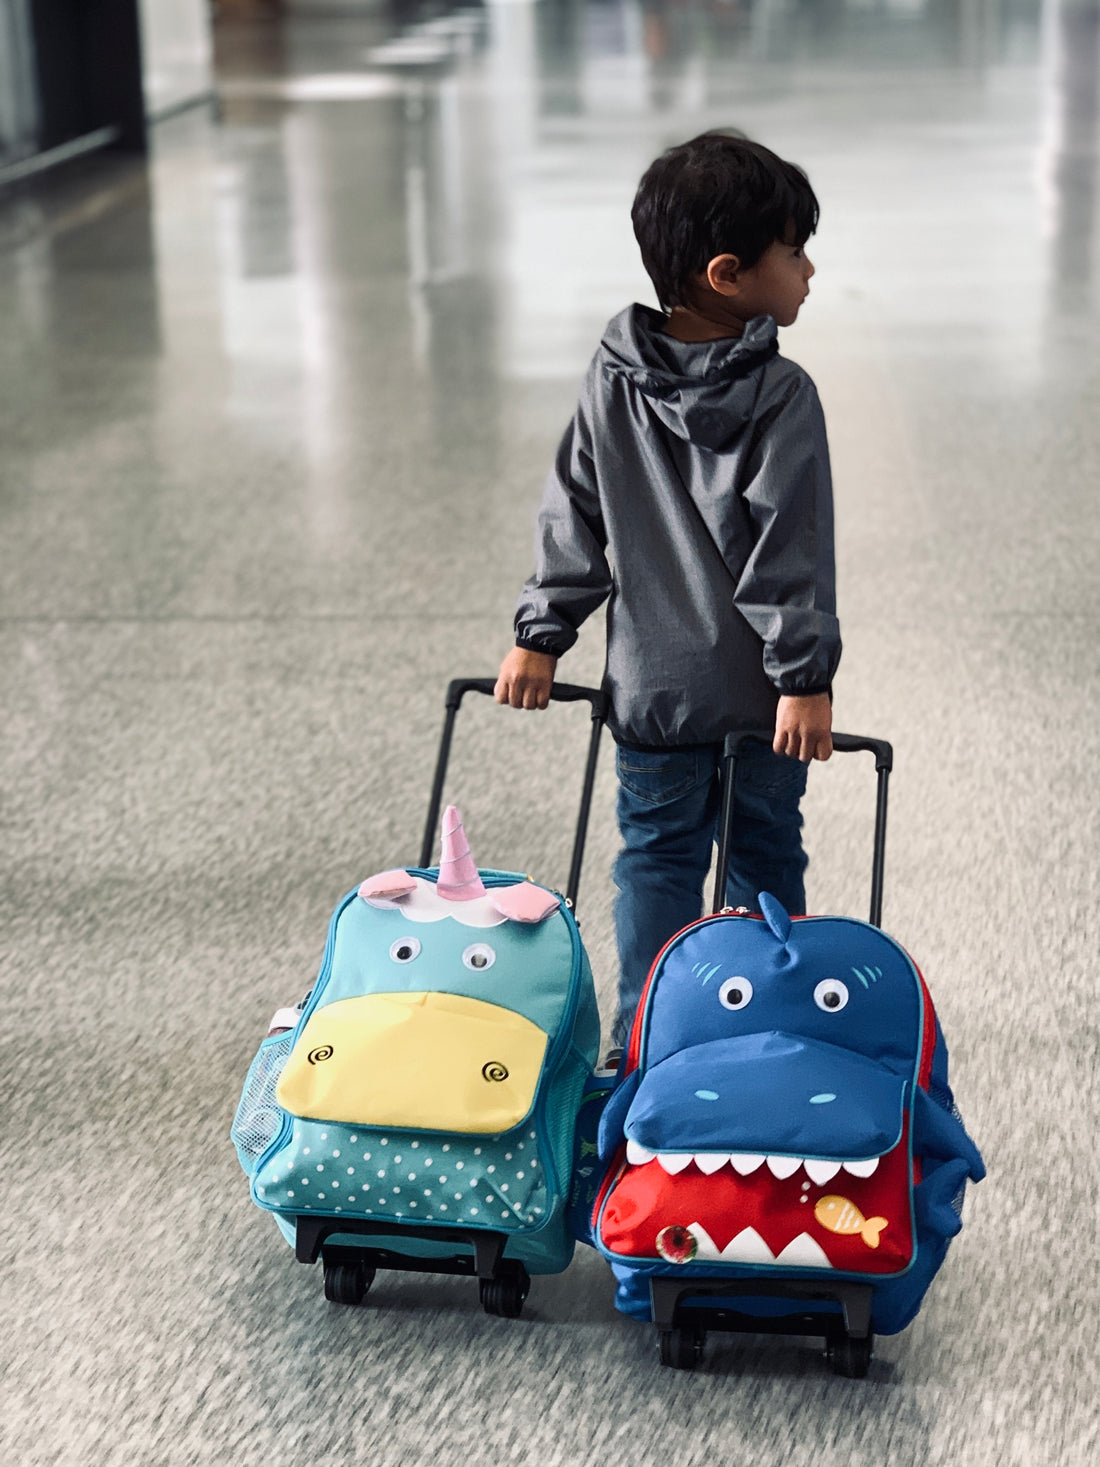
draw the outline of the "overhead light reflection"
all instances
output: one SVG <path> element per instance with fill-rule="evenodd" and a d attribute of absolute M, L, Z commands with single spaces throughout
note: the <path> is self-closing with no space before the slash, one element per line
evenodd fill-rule
<path fill-rule="evenodd" d="M 398 78 L 376 73 L 349 73 L 345 74 L 322 74 L 283 78 L 240 78 L 226 79 L 218 84 L 218 95 L 225 100 L 264 100 L 294 102 L 357 101 L 396 95 L 401 89 Z"/>
<path fill-rule="evenodd" d="M 1039 161 L 1039 185 L 1043 234 L 1050 242 L 1051 301 L 1058 312 L 1072 312 L 1089 296 L 1093 284 L 1097 202 L 1098 119 L 1100 115 L 1100 0 L 1043 0 L 1041 75 L 1043 114 Z"/>

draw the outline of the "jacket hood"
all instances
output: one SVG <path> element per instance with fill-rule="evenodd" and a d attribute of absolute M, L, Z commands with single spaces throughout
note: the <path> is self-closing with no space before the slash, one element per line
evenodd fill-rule
<path fill-rule="evenodd" d="M 623 376 L 644 396 L 664 424 L 679 437 L 716 452 L 726 448 L 752 416 L 760 383 L 761 368 L 778 350 L 776 322 L 768 315 L 751 319 L 741 337 L 698 343 L 684 343 L 664 333 L 665 317 L 654 309 L 636 303 L 612 319 L 602 340 L 606 371 Z"/>

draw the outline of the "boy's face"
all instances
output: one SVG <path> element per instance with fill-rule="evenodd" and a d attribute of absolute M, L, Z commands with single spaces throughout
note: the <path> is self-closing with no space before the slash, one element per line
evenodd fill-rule
<path fill-rule="evenodd" d="M 765 252 L 754 267 L 736 272 L 738 288 L 736 298 L 739 314 L 745 321 L 764 314 L 772 316 L 779 327 L 792 325 L 809 291 L 809 281 L 815 272 L 814 267 L 802 246 L 776 240 Z"/>
<path fill-rule="evenodd" d="M 752 268 L 742 268 L 737 255 L 724 253 L 710 260 L 704 272 L 689 282 L 684 303 L 671 308 L 667 330 L 684 341 L 701 341 L 741 335 L 750 319 L 769 314 L 779 327 L 793 324 L 809 292 L 808 287 L 815 270 L 802 245 L 792 242 L 795 225 L 791 224 L 785 238 L 775 240 Z"/>

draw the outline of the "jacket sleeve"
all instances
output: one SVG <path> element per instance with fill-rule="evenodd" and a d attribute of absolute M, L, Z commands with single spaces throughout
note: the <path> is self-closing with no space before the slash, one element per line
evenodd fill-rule
<path fill-rule="evenodd" d="M 751 526 L 753 545 L 734 592 L 734 604 L 763 640 L 764 672 L 780 694 L 805 695 L 829 691 L 842 651 L 836 611 L 832 487 L 824 419 L 816 390 L 806 374 L 800 374 L 783 397 L 759 419 L 754 444 L 747 459 L 741 493 Z"/>
<path fill-rule="evenodd" d="M 553 468 L 545 484 L 537 521 L 535 570 L 521 592 L 515 615 L 516 645 L 558 656 L 574 645 L 581 623 L 609 596 L 613 582 L 606 555 L 606 535 L 597 491 L 590 436 L 583 410 L 579 409 L 560 443 Z"/>

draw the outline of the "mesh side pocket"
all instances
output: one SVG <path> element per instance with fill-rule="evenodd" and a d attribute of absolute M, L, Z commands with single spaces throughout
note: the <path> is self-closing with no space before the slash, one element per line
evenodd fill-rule
<path fill-rule="evenodd" d="M 957 1122 L 964 1132 L 969 1136 L 963 1117 L 949 1087 L 933 1082 L 928 1091 L 931 1098 Z M 967 1188 L 967 1181 L 965 1176 L 950 1201 L 951 1206 L 961 1220 Z"/>
<path fill-rule="evenodd" d="M 597 1140 L 600 1117 L 614 1088 L 614 1077 L 610 1075 L 590 1077 L 586 1082 L 577 1119 L 572 1178 L 567 1213 L 567 1225 L 574 1239 L 593 1245 L 591 1214 L 606 1168 L 599 1160 Z"/>
<path fill-rule="evenodd" d="M 951 1200 L 951 1206 L 961 1220 L 967 1187 L 967 1179 L 964 1177 Z M 952 1115 L 962 1128 L 969 1137 L 963 1117 L 957 1105 L 952 1102 L 951 1109 Z"/>
<path fill-rule="evenodd" d="M 590 1069 L 572 1048 L 555 1079 L 553 1090 L 547 1098 L 546 1121 L 551 1150 L 557 1175 L 560 1201 L 567 1202 L 571 1193 L 575 1137 L 582 1094 Z"/>
<path fill-rule="evenodd" d="M 230 1133 L 242 1167 L 250 1178 L 253 1174 L 260 1157 L 277 1135 L 282 1122 L 282 1113 L 275 1100 L 275 1088 L 293 1044 L 294 1030 L 262 1043 L 250 1067 Z"/>
<path fill-rule="evenodd" d="M 965 1178 L 960 1184 L 958 1189 L 952 1198 L 950 1204 L 957 1215 L 961 1220 L 964 1204 L 967 1184 Z"/>

